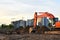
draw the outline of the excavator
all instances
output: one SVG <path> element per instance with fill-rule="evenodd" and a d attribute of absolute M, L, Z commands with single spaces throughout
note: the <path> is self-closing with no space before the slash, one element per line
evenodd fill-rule
<path fill-rule="evenodd" d="M 34 27 L 29 29 L 32 30 L 29 32 L 36 32 L 45 33 L 58 34 L 60 31 L 60 20 L 59 22 L 58 18 L 56 18 L 53 14 L 46 12 L 35 12 L 34 17 Z"/>

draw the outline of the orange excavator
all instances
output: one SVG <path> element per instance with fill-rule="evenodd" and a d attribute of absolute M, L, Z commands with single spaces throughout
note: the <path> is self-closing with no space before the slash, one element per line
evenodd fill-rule
<path fill-rule="evenodd" d="M 41 30 L 45 30 L 45 29 L 48 30 L 49 29 L 51 31 L 52 30 L 52 31 L 60 31 L 60 21 L 58 20 L 58 18 L 55 17 L 54 15 L 51 14 L 51 13 L 48 13 L 48 12 L 35 12 L 35 14 L 34 14 L 34 29 L 36 29 L 36 28 L 38 26 L 37 23 L 39 18 L 41 18 L 42 20 L 40 21 L 41 24 L 39 24 L 40 26 L 41 27 L 42 24 L 42 28 L 40 28 Z M 46 25 L 48 25 L 47 27 Z M 47 28 L 47 29 L 46 28 Z M 43 32 L 44 32 L 44 31 Z"/>
<path fill-rule="evenodd" d="M 38 13 L 42 15 L 37 15 L 37 12 L 35 12 L 34 17 L 34 29 L 36 27 L 37 19 L 40 18 L 48 17 L 52 19 L 55 18 L 52 14 L 45 12 L 39 12 L 41 13 Z"/>

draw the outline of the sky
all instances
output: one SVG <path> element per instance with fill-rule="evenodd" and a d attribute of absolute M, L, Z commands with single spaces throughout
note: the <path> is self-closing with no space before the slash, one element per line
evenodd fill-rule
<path fill-rule="evenodd" d="M 60 5 L 60 0 L 0 0 L 0 24 L 10 24 L 12 20 L 13 21 L 23 19 L 23 20 L 32 19 L 34 15 L 34 12 L 48 12 L 53 14 L 54 16 L 59 18 L 60 20 L 60 8 L 58 7 L 60 7 L 59 3 Z"/>

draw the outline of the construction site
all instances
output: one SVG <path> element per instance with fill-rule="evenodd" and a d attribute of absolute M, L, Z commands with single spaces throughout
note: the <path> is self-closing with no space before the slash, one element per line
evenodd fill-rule
<path fill-rule="evenodd" d="M 19 21 L 13 21 L 11 24 L 15 27 L 11 29 L 5 29 L 7 28 L 0 29 L 0 33 L 1 37 L 0 35 L 0 40 L 60 40 L 60 22 L 59 18 L 55 17 L 52 13 L 46 12 L 35 12 L 34 14 L 34 18 L 33 18 L 31 22 L 31 20 L 27 22 L 28 21 L 17 20 Z"/>
<path fill-rule="evenodd" d="M 0 40 L 60 40 L 60 0 L 0 0 Z"/>
<path fill-rule="evenodd" d="M 13 25 L 15 25 L 15 27 L 14 28 L 18 30 L 16 32 L 18 32 L 20 34 L 19 30 L 20 31 L 20 28 L 24 30 L 24 33 L 41 33 L 42 34 L 48 33 L 48 34 L 60 34 L 59 32 L 60 32 L 60 22 L 59 19 L 52 14 L 47 12 L 36 12 L 34 13 L 34 18 L 30 20 L 28 20 L 28 22 L 27 21 L 21 21 L 21 22 L 17 21 L 16 22 L 12 22 Z M 38 15 L 38 14 L 40 14 Z M 24 25 L 23 25 L 24 24 Z M 16 25 L 17 25 L 17 26 Z M 19 25 L 19 26 L 18 26 Z M 22 27 L 22 28 L 21 27 Z"/>

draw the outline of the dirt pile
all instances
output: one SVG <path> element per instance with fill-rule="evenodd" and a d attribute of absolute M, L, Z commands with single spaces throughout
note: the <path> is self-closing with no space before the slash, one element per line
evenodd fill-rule
<path fill-rule="evenodd" d="M 54 35 L 42 34 L 26 34 L 22 35 L 10 35 L 8 36 L 9 40 L 60 40 L 60 35 Z"/>
<path fill-rule="evenodd" d="M 60 40 L 60 35 L 56 35 L 44 34 L 21 34 L 23 35 L 18 34 L 20 35 L 14 34 L 10 35 L 7 35 L 3 36 L 3 40 Z M 0 37 L 2 37 L 1 35 Z"/>

